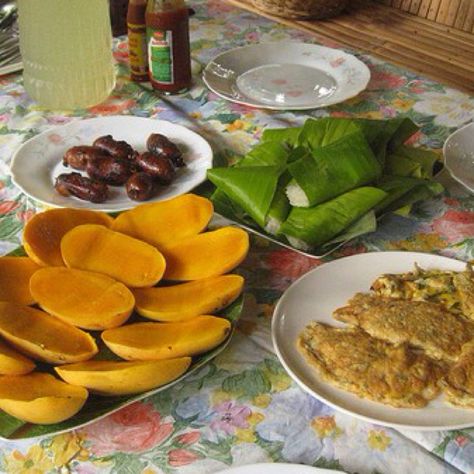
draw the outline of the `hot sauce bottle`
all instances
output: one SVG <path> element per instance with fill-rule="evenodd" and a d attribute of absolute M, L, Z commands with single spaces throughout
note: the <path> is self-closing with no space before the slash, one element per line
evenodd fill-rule
<path fill-rule="evenodd" d="M 127 15 L 128 38 L 129 46 L 129 59 L 131 74 L 131 79 L 137 82 L 145 82 L 149 80 L 148 71 L 147 44 L 146 36 L 145 13 L 147 0 L 130 0 L 129 3 Z"/>
<path fill-rule="evenodd" d="M 189 29 L 189 16 L 188 9 L 183 0 L 148 0 L 145 17 L 146 21 L 149 73 L 150 80 L 154 89 L 170 94 L 185 92 L 191 85 L 191 71 Z"/>

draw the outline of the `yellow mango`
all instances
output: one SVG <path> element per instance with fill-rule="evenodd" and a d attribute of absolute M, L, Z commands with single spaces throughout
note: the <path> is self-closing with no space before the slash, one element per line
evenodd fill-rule
<path fill-rule="evenodd" d="M 6 344 L 0 340 L 0 374 L 9 375 L 22 375 L 33 371 L 35 367 L 35 363 L 20 353 L 10 347 Z"/>
<path fill-rule="evenodd" d="M 23 234 L 23 245 L 28 256 L 38 264 L 44 266 L 60 266 L 64 264 L 61 254 L 60 243 L 63 236 L 70 230 L 78 225 L 87 224 L 97 224 L 110 226 L 113 221 L 113 218 L 102 212 L 82 209 L 64 208 L 59 209 L 51 209 L 37 214 L 27 222 Z"/>
<path fill-rule="evenodd" d="M 37 424 L 47 424 L 58 423 L 72 417 L 81 409 L 88 397 L 88 393 L 85 388 L 68 384 L 55 378 L 49 374 L 36 372 L 25 375 L 12 375 L 0 376 L 0 409 L 13 416 L 24 421 Z"/>
<path fill-rule="evenodd" d="M 78 226 L 68 232 L 61 241 L 61 252 L 67 267 L 90 271 L 105 274 L 123 283 L 129 287 L 149 287 L 155 285 L 161 278 L 164 272 L 166 264 L 164 257 L 156 248 L 144 242 L 99 225 L 86 224 Z"/>
<path fill-rule="evenodd" d="M 230 332 L 231 324 L 227 319 L 212 316 L 202 315 L 185 322 L 169 323 L 136 323 L 104 331 L 101 336 L 104 342 L 110 350 L 120 357 L 127 360 L 156 360 L 198 355 L 215 347 L 225 340 Z"/>
<path fill-rule="evenodd" d="M 213 214 L 213 206 L 211 200 L 192 194 L 186 194 L 167 200 L 154 203 L 144 204 L 122 213 L 115 220 L 111 229 L 144 241 L 159 248 L 199 233 L 205 229 Z"/>
<path fill-rule="evenodd" d="M 191 357 L 180 358 L 156 361 L 90 361 L 56 367 L 56 371 L 62 379 L 71 384 L 85 387 L 92 392 L 105 396 L 126 395 L 144 392 L 164 385 L 176 379 L 186 372 L 191 363 Z"/>
<path fill-rule="evenodd" d="M 235 300 L 242 291 L 244 280 L 240 275 L 221 275 L 171 286 L 137 289 L 133 290 L 136 302 L 136 309 L 139 314 L 150 319 L 166 322 L 184 321 L 203 314 L 212 314 L 227 306 Z"/>
<path fill-rule="evenodd" d="M 93 338 L 87 333 L 40 310 L 12 303 L 0 302 L 0 335 L 19 351 L 37 360 L 57 364 L 77 362 L 86 360 L 94 356 L 98 351 L 97 346 Z"/>
<path fill-rule="evenodd" d="M 31 279 L 30 284 L 31 293 L 43 310 L 77 327 L 93 330 L 100 330 L 115 327 L 124 323 L 133 311 L 135 301 L 132 293 L 125 285 L 103 274 L 62 267 L 46 267 L 36 272 Z"/>
<path fill-rule="evenodd" d="M 35 301 L 30 292 L 29 285 L 29 281 L 31 277 L 40 267 L 31 259 L 27 257 L 18 257 L 6 256 L 0 258 L 0 301 L 7 301 L 20 304 L 29 305 L 34 304 Z"/>
<path fill-rule="evenodd" d="M 174 245 L 161 249 L 167 263 L 164 278 L 170 280 L 181 281 L 201 279 L 221 275 L 230 271 L 240 264 L 247 255 L 249 248 L 249 236 L 243 229 L 228 226 L 217 230 L 200 234 L 181 241 Z"/>

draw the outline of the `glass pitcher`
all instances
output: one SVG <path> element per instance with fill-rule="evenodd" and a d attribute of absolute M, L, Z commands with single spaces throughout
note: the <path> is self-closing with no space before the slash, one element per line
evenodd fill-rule
<path fill-rule="evenodd" d="M 20 45 L 24 70 L 23 75 L 25 89 L 31 97 L 44 107 L 55 109 L 65 109 L 82 108 L 99 103 L 107 98 L 115 84 L 115 73 L 111 45 L 112 40 L 108 0 L 18 0 L 20 36 Z"/>

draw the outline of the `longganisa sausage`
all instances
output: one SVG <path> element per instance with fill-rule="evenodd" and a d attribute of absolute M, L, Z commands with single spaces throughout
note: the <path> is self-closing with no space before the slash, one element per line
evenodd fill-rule
<path fill-rule="evenodd" d="M 128 160 L 135 160 L 137 153 L 127 142 L 122 140 L 118 141 L 113 139 L 112 135 L 106 135 L 98 138 L 93 142 L 93 146 L 98 147 L 112 156 L 116 158 Z"/>
<path fill-rule="evenodd" d="M 73 147 L 67 150 L 63 157 L 63 165 L 72 167 L 74 169 L 83 171 L 87 169 L 86 168 L 88 163 L 91 158 L 101 159 L 106 157 L 109 155 L 102 150 L 96 147 L 83 145 Z"/>
<path fill-rule="evenodd" d="M 127 181 L 126 186 L 126 191 L 129 198 L 136 201 L 145 201 L 149 199 L 154 195 L 155 189 L 155 182 L 152 176 L 144 172 L 137 172 L 132 175 Z"/>
<path fill-rule="evenodd" d="M 55 184 L 55 188 L 57 192 L 64 196 L 68 196 L 72 195 L 80 199 L 96 203 L 104 202 L 108 196 L 108 186 L 104 183 L 95 181 L 76 172 L 71 173 L 63 173 L 56 178 Z"/>
<path fill-rule="evenodd" d="M 123 185 L 125 183 L 132 173 L 131 167 L 128 161 L 115 158 L 111 156 L 107 156 L 103 157 L 93 157 L 89 159 L 86 168 L 86 172 L 92 179 L 103 182 L 110 185 L 115 186 Z"/>
<path fill-rule="evenodd" d="M 170 159 L 175 167 L 181 167 L 185 166 L 182 154 L 178 147 L 165 136 L 161 134 L 155 133 L 149 136 L 147 140 L 146 145 L 148 151 L 157 155 L 163 156 Z"/>
<path fill-rule="evenodd" d="M 175 169 L 170 159 L 160 155 L 156 155 L 150 152 L 145 152 L 138 155 L 136 162 L 141 169 L 143 171 L 153 177 L 160 185 L 167 185 L 171 183 L 175 176 Z"/>

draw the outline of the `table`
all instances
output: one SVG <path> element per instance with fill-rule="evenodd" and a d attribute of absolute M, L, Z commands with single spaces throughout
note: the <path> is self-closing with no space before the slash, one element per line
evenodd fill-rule
<path fill-rule="evenodd" d="M 272 310 L 279 296 L 296 278 L 323 262 L 307 258 L 258 238 L 252 238 L 252 249 L 241 269 L 247 281 L 247 305 L 237 333 L 226 351 L 185 383 L 120 411 L 82 430 L 37 441 L 0 442 L 0 470 L 13 473 L 68 472 L 82 474 L 99 472 L 196 474 L 217 472 L 231 465 L 267 461 L 284 461 L 345 470 L 351 473 L 470 473 L 474 471 L 474 429 L 445 432 L 398 431 L 363 422 L 333 410 L 302 392 L 286 374 L 273 353 L 269 332 Z M 349 116 L 385 118 L 405 113 L 423 127 L 412 141 L 438 150 L 450 132 L 474 118 L 474 98 L 369 56 L 358 55 L 371 68 L 372 79 L 367 90 L 358 97 L 330 108 L 305 112 L 271 112 L 252 109 L 225 102 L 209 92 L 198 77 L 192 90 L 184 96 L 161 99 L 127 79 L 127 48 L 123 38 L 116 41 L 115 56 L 118 62 L 118 83 L 113 95 L 107 102 L 91 108 L 72 112 L 46 111 L 34 104 L 23 91 L 20 74 L 0 78 L 0 254 L 5 254 L 19 245 L 22 226 L 39 208 L 13 187 L 8 177 L 8 164 L 12 154 L 23 141 L 48 128 L 77 118 L 111 114 L 132 114 L 174 121 L 194 129 L 210 141 L 218 159 L 232 159 L 256 142 L 264 127 L 301 123 L 309 116 Z M 434 252 L 467 260 L 474 258 L 474 199 L 449 182 L 449 194 L 417 205 L 413 213 L 406 217 L 391 215 L 384 220 L 376 233 L 359 239 L 341 249 L 337 256 L 375 250 L 400 249 Z M 248 42 L 287 40 L 312 41 L 307 34 L 232 7 L 218 0 L 196 0 L 191 4 L 197 13 L 190 23 L 194 58 L 204 64 L 217 53 Z M 338 46 L 332 41 L 326 41 L 326 46 Z"/>

